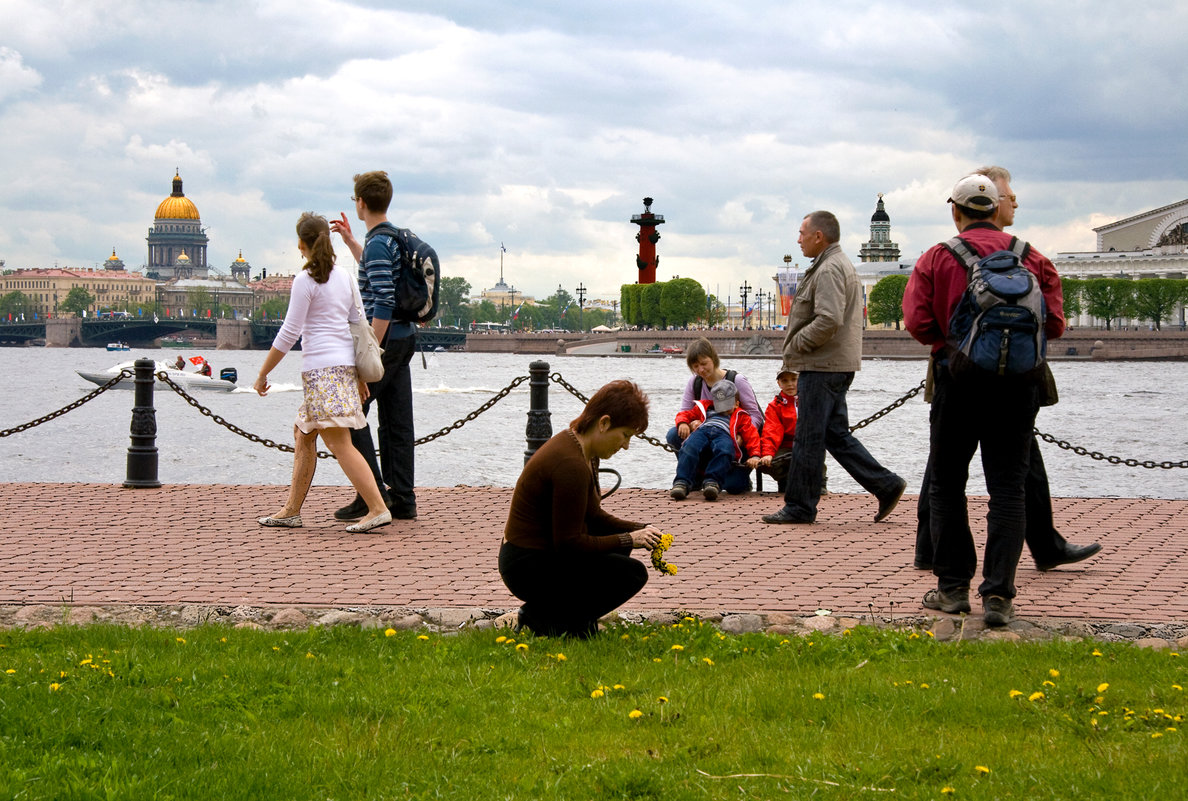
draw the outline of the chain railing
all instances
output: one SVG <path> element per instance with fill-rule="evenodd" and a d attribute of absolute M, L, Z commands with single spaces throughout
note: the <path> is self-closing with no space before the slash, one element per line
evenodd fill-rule
<path fill-rule="evenodd" d="M 1072 453 L 1111 464 L 1150 469 L 1188 469 L 1188 460 L 1174 461 L 1143 460 L 1106 454 L 1073 444 L 1033 428 L 1035 435 L 1047 442 Z M 171 379 L 165 371 L 159 371 L 154 375 L 200 413 L 231 432 L 252 442 L 287 453 L 293 453 L 293 446 L 251 433 L 232 423 L 202 404 L 182 387 Z M 9 429 L 0 430 L 0 439 L 28 430 L 64 415 L 84 405 L 134 375 L 132 370 L 124 369 L 105 384 L 70 404 L 36 419 Z M 422 445 L 459 429 L 493 407 L 530 377 L 518 376 L 487 401 L 465 416 L 435 432 L 415 440 L 414 445 Z M 887 406 L 849 427 L 852 432 L 884 417 L 924 390 L 924 381 Z M 552 372 L 547 377 L 583 403 L 587 403 L 589 398 L 557 372 Z M 657 438 L 637 433 L 636 438 L 670 452 L 674 452 L 671 446 Z M 317 451 L 318 458 L 334 458 L 330 452 Z"/>
<path fill-rule="evenodd" d="M 0 430 L 0 438 L 7 437 L 41 425 L 82 406 L 112 388 L 121 381 L 134 375 L 132 370 L 125 368 L 110 380 L 93 391 L 66 406 L 31 421 L 6 430 Z"/>

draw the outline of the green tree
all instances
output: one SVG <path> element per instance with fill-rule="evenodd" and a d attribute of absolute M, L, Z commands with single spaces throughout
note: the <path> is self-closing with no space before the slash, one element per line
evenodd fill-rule
<path fill-rule="evenodd" d="M 186 296 L 187 304 L 190 309 L 196 309 L 199 317 L 205 317 L 208 310 L 214 314 L 215 305 L 213 297 L 209 290 L 204 287 L 196 287 L 188 292 Z"/>
<path fill-rule="evenodd" d="M 82 287 L 73 287 L 66 296 L 64 300 L 59 304 L 58 308 L 60 312 L 71 313 L 79 316 L 95 303 L 95 296 Z"/>
<path fill-rule="evenodd" d="M 641 294 L 643 285 L 637 284 L 625 284 L 621 286 L 620 305 L 620 315 L 625 325 L 638 327 L 643 325 Z"/>
<path fill-rule="evenodd" d="M 704 316 L 706 293 L 700 283 L 690 278 L 676 278 L 662 284 L 661 297 L 661 311 L 668 324 L 683 327 Z"/>
<path fill-rule="evenodd" d="M 471 316 L 473 321 L 480 322 L 504 322 L 498 306 L 492 301 L 488 299 L 485 299 L 476 305 L 472 305 L 471 310 Z"/>
<path fill-rule="evenodd" d="M 641 285 L 640 295 L 641 305 L 640 316 L 644 324 L 656 328 L 663 328 L 666 324 L 661 305 L 662 291 L 662 284 L 653 283 Z"/>
<path fill-rule="evenodd" d="M 1067 319 L 1073 319 L 1082 314 L 1085 309 L 1084 297 L 1085 281 L 1081 279 L 1061 277 L 1064 314 Z"/>
<path fill-rule="evenodd" d="M 868 297 L 868 318 L 870 323 L 877 325 L 893 323 L 896 330 L 900 330 L 900 323 L 903 318 L 903 298 L 908 279 L 907 275 L 889 275 L 879 280 L 871 290 Z"/>
<path fill-rule="evenodd" d="M 24 312 L 28 304 L 28 297 L 23 293 L 19 291 L 13 291 L 0 298 L 0 317 L 7 318 L 10 314 L 15 318 Z"/>
<path fill-rule="evenodd" d="M 721 324 L 725 321 L 727 314 L 727 309 L 725 304 L 716 296 L 712 294 L 707 294 L 705 302 L 705 307 L 703 315 L 707 327 L 712 328 Z"/>
<path fill-rule="evenodd" d="M 1084 294 L 1086 310 L 1089 315 L 1105 320 L 1106 330 L 1111 330 L 1113 319 L 1133 316 L 1133 282 L 1128 279 L 1112 278 L 1095 278 L 1086 280 L 1084 286 Z"/>
<path fill-rule="evenodd" d="M 472 285 L 462 277 L 450 276 L 442 279 L 439 291 L 439 317 L 449 324 L 455 324 L 464 315 Z"/>
<path fill-rule="evenodd" d="M 1153 323 L 1155 330 L 1161 330 L 1161 324 L 1169 319 L 1177 304 L 1188 300 L 1188 280 L 1149 277 L 1133 281 L 1133 302 L 1134 316 L 1141 320 L 1147 320 Z"/>
<path fill-rule="evenodd" d="M 288 297 L 275 297 L 266 301 L 259 306 L 257 316 L 262 319 L 272 320 L 283 318 L 287 311 L 288 303 Z"/>

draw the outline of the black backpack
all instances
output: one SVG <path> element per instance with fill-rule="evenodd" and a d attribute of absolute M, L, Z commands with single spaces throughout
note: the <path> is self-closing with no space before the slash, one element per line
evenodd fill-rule
<path fill-rule="evenodd" d="M 1024 264 L 1030 245 L 1012 237 L 1009 247 L 980 258 L 962 238 L 954 237 L 943 244 L 967 270 L 968 285 L 950 316 L 948 344 L 955 350 L 950 359 L 953 372 L 962 372 L 972 368 L 1000 376 L 1025 375 L 1041 368 L 1046 356 L 1046 336 L 1044 330 L 1046 306 L 1038 279 Z"/>
<path fill-rule="evenodd" d="M 378 232 L 390 236 L 395 246 L 394 257 L 399 256 L 400 270 L 393 273 L 395 301 L 393 319 L 404 322 L 423 323 L 430 321 L 437 315 L 439 303 L 440 269 L 438 257 L 434 249 L 408 229 L 396 227 L 387 222 L 379 224 L 376 229 L 387 229 Z"/>
<path fill-rule="evenodd" d="M 695 375 L 693 385 L 693 399 L 694 403 L 702 399 L 702 390 L 704 385 L 704 381 L 700 375 Z M 728 369 L 725 373 L 725 379 L 734 382 L 737 376 L 737 371 Z"/>

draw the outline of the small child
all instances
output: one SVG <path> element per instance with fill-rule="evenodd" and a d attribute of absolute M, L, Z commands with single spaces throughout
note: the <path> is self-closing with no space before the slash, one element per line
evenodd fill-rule
<path fill-rule="evenodd" d="M 676 414 L 676 424 L 701 422 L 699 426 L 686 438 L 678 454 L 678 468 L 670 494 L 674 500 L 685 500 L 694 481 L 696 471 L 703 455 L 709 453 L 702 490 L 705 500 L 715 501 L 721 491 L 721 486 L 733 461 L 742 460 L 743 455 L 736 438 L 741 437 L 748 453 L 756 454 L 760 449 L 759 435 L 748 413 L 740 408 L 736 384 L 724 378 L 711 387 L 712 401 L 699 399 L 691 409 Z M 759 463 L 759 456 L 751 456 L 746 461 L 748 468 L 755 468 Z"/>
<path fill-rule="evenodd" d="M 766 407 L 764 424 L 761 437 L 760 466 L 776 479 L 779 491 L 785 491 L 790 464 L 797 419 L 797 393 L 798 373 L 788 368 L 780 368 L 776 378 L 780 391 Z"/>

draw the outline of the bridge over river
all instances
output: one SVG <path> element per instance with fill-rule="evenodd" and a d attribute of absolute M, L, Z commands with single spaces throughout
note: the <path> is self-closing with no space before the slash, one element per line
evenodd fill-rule
<path fill-rule="evenodd" d="M 122 319 L 100 318 L 52 318 L 48 320 L 28 322 L 0 322 L 0 345 L 25 345 L 42 339 L 48 347 L 101 347 L 112 342 L 120 342 L 139 347 L 154 346 L 157 339 L 186 332 L 215 340 L 217 349 L 267 349 L 281 326 L 281 321 L 259 321 L 193 318 L 140 318 Z M 452 328 L 418 328 L 417 333 L 417 349 L 431 351 L 439 349 L 464 349 L 466 342 L 466 332 Z"/>

